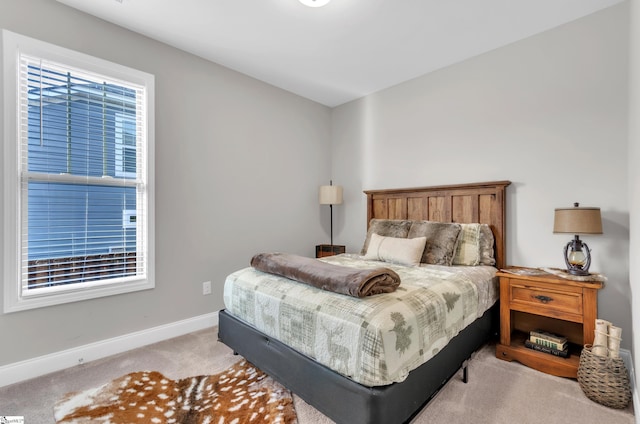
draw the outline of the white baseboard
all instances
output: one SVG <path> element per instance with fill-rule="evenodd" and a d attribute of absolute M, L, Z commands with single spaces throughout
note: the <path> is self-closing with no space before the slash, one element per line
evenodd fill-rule
<path fill-rule="evenodd" d="M 207 314 L 167 324 L 109 339 L 19 362 L 0 367 L 0 387 L 16 383 L 74 366 L 80 363 L 85 363 L 147 345 L 207 328 L 218 325 L 218 312 Z"/>
<path fill-rule="evenodd" d="M 638 393 L 636 389 L 635 380 L 635 373 L 634 369 L 632 356 L 630 351 L 626 349 L 620 349 L 620 357 L 623 361 L 629 373 L 630 382 L 630 386 L 632 394 L 632 400 L 634 411 L 639 411 L 640 405 L 640 401 Z M 635 423 L 640 424 L 640 414 L 635 413 Z"/>

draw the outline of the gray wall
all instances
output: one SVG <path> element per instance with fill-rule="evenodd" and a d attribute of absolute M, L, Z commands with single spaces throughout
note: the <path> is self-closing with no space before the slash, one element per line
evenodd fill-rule
<path fill-rule="evenodd" d="M 640 120 L 638 118 L 640 111 L 640 4 L 638 0 L 630 1 L 631 7 L 630 17 L 631 22 L 630 47 L 630 73 L 629 144 L 629 154 L 628 158 L 629 170 L 630 231 L 630 258 L 638 258 L 640 254 L 640 168 L 638 164 L 640 160 Z M 640 271 L 635 262 L 630 268 L 630 275 L 632 299 L 633 323 L 634 328 L 640 328 Z M 635 337 L 633 345 L 634 359 L 634 364 L 640 364 L 640 337 Z M 635 373 L 635 385 L 637 394 L 640 373 L 636 368 Z M 640 423 L 640 414 L 636 413 L 636 422 Z"/>
<path fill-rule="evenodd" d="M 363 190 L 506 179 L 513 181 L 508 194 L 508 261 L 512 264 L 562 267 L 561 250 L 570 237 L 552 234 L 553 208 L 577 202 L 602 207 L 604 235 L 584 238 L 594 252 L 593 270 L 605 273 L 610 279 L 599 295 L 600 316 L 623 327 L 623 347 L 630 348 L 632 339 L 629 273 L 629 190 L 637 193 L 637 175 L 627 179 L 628 161 L 640 160 L 637 147 L 634 156 L 627 158 L 628 2 L 605 11 L 330 110 L 320 105 L 83 14 L 51 0 L 1 0 L 0 27 L 152 73 L 156 75 L 156 289 L 148 291 L 0 316 L 0 336 L 8 349 L 0 350 L 0 366 L 221 309 L 223 276 L 247 264 L 252 254 L 265 250 L 285 250 L 312 256 L 314 244 L 328 240 L 328 210 L 317 205 L 317 186 L 332 178 L 345 187 L 344 204 L 334 207 L 334 240 L 352 251 L 360 250 L 366 228 Z M 202 296 L 200 282 L 213 280 L 213 296 Z"/>
<path fill-rule="evenodd" d="M 332 173 L 335 182 L 345 186 L 345 203 L 337 211 L 335 219 L 336 239 L 353 251 L 360 249 L 365 233 L 365 199 L 361 190 L 487 181 L 507 179 L 514 183 L 507 189 L 507 262 L 515 265 L 564 267 L 562 249 L 572 236 L 552 233 L 554 208 L 580 202 L 584 206 L 599 206 L 602 211 L 604 235 L 582 237 L 593 250 L 592 270 L 606 274 L 609 280 L 599 295 L 599 316 L 623 328 L 623 347 L 629 349 L 632 341 L 631 308 L 629 276 L 629 221 L 627 144 L 629 4 L 624 3 L 587 17 L 335 108 L 332 113 L 333 136 Z"/>
<path fill-rule="evenodd" d="M 0 366 L 216 311 L 222 308 L 222 285 L 226 274 L 248 265 L 251 255 L 266 250 L 280 250 L 312 256 L 315 243 L 328 241 L 329 211 L 317 203 L 317 187 L 330 179 L 330 109 L 326 107 L 76 11 L 52 0 L 1 0 L 0 5 L 0 28 L 66 47 L 154 74 L 156 78 L 156 287 L 152 290 L 10 314 L 0 314 L 0 338 L 5 349 L 0 349 Z M 213 295 L 203 297 L 201 283 L 208 280 L 213 281 Z"/>

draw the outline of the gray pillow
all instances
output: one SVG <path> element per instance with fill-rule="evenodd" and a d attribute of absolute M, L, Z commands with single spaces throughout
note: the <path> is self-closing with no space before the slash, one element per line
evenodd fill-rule
<path fill-rule="evenodd" d="M 451 266 L 455 252 L 459 233 L 461 229 L 461 225 L 456 223 L 445 223 L 430 221 L 414 221 L 409 231 L 408 238 L 422 237 L 426 237 L 427 241 L 424 253 L 423 252 L 422 263 Z"/>
<path fill-rule="evenodd" d="M 384 237 L 407 238 L 412 221 L 403 220 L 375 219 L 371 219 L 366 238 L 361 251 L 361 255 L 366 255 L 371 236 L 374 233 Z"/>
<path fill-rule="evenodd" d="M 494 253 L 494 236 L 492 231 L 488 224 L 480 224 L 480 237 L 479 241 L 480 249 L 480 264 L 483 265 L 495 266 L 496 263 Z"/>

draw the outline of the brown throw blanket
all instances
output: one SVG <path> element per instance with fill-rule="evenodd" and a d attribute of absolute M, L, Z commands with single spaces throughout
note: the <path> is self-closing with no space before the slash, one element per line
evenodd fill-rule
<path fill-rule="evenodd" d="M 251 266 L 260 271 L 278 275 L 325 290 L 356 297 L 363 297 L 383 293 L 394 292 L 400 283 L 400 278 L 396 272 L 387 268 L 359 269 L 330 264 L 316 259 L 285 253 L 262 253 L 254 256 L 251 260 Z"/>

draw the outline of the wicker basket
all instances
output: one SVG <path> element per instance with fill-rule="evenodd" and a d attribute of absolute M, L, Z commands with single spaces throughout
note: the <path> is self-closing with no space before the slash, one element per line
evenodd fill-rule
<path fill-rule="evenodd" d="M 579 366 L 577 374 L 578 383 L 587 397 L 593 401 L 609 407 L 621 409 L 627 406 L 631 398 L 630 382 L 627 370 L 622 359 L 603 357 L 592 353 L 592 345 L 585 345 L 580 356 Z"/>

